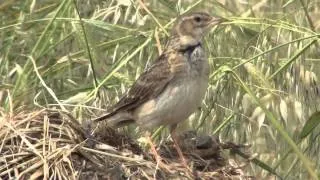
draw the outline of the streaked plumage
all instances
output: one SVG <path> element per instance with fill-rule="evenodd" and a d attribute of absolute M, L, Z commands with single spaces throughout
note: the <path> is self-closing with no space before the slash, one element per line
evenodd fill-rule
<path fill-rule="evenodd" d="M 126 94 L 110 109 L 109 113 L 94 120 L 95 121 L 106 120 L 108 125 L 118 127 L 133 122 L 146 129 L 150 129 L 162 125 L 169 125 L 174 129 L 177 123 L 186 119 L 200 106 L 208 85 L 209 66 L 202 44 L 202 39 L 209 26 L 217 24 L 221 22 L 220 18 L 210 16 L 206 13 L 191 13 L 193 14 L 184 15 L 178 18 L 172 30 L 171 35 L 167 43 L 163 52 L 146 71 L 142 73 Z"/>

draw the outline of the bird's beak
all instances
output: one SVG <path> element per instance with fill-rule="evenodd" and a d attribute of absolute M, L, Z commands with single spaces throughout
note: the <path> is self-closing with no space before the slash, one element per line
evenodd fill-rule
<path fill-rule="evenodd" d="M 212 18 L 209 23 L 209 27 L 210 25 L 211 27 L 221 23 L 227 21 L 225 18 L 212 16 Z"/>

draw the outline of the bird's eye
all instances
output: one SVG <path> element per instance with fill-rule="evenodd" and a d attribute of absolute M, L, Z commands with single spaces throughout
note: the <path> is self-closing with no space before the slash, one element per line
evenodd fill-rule
<path fill-rule="evenodd" d="M 197 16 L 193 19 L 197 22 L 200 22 L 201 20 L 202 19 L 198 16 Z"/>

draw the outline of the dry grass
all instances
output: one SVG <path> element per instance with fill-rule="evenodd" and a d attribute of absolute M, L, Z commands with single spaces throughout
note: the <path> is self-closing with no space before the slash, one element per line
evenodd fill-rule
<path fill-rule="evenodd" d="M 170 168 L 170 172 L 163 168 L 159 167 L 148 152 L 143 150 L 128 136 L 122 135 L 111 129 L 106 129 L 104 133 L 100 132 L 98 137 L 86 138 L 87 133 L 78 122 L 78 121 L 68 114 L 60 111 L 50 110 L 45 110 L 36 111 L 29 113 L 22 113 L 12 116 L 6 116 L 1 121 L 1 129 L 0 133 L 1 145 L 0 152 L 2 155 L 0 159 L 0 179 L 7 179 L 86 179 L 90 178 L 97 179 L 139 179 L 143 178 L 148 179 L 153 179 L 154 177 L 166 179 L 190 178 L 200 177 L 204 179 L 252 179 L 253 177 L 246 176 L 242 169 L 248 163 L 237 164 L 235 160 L 227 158 L 222 158 L 221 153 L 222 149 L 236 148 L 235 145 L 221 143 L 216 141 L 208 144 L 205 140 L 207 136 L 200 136 L 196 137 L 194 133 L 189 132 L 185 134 L 183 149 L 188 149 L 185 156 L 190 160 L 191 168 L 195 171 L 191 173 L 184 167 L 180 164 L 171 142 L 166 142 L 159 150 L 165 162 Z M 192 139 L 196 139 L 197 143 L 190 143 Z M 196 145 L 192 148 L 188 146 Z"/>

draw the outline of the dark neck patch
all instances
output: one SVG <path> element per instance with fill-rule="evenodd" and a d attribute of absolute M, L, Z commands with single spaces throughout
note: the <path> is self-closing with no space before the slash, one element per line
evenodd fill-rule
<path fill-rule="evenodd" d="M 187 46 L 186 48 L 178 50 L 184 54 L 186 54 L 190 57 L 192 53 L 195 49 L 195 48 L 200 47 L 201 47 L 201 43 L 199 42 L 198 44 L 190 46 Z"/>

